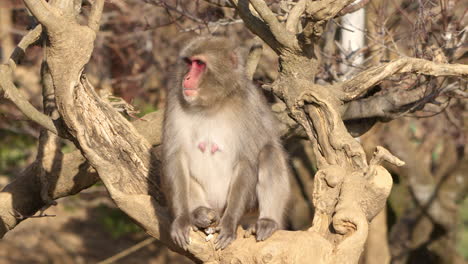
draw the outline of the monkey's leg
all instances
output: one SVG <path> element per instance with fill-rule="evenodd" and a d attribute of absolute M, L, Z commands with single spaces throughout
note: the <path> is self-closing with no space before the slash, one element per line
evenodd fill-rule
<path fill-rule="evenodd" d="M 216 249 L 225 249 L 232 241 L 236 239 L 236 230 L 240 220 L 244 214 L 248 205 L 251 201 L 254 195 L 257 178 L 254 170 L 250 163 L 245 160 L 242 160 L 235 166 L 233 182 L 229 190 L 227 203 L 227 207 L 220 221 L 220 224 L 217 229 L 219 231 L 219 235 L 215 241 Z"/>
<path fill-rule="evenodd" d="M 188 164 L 185 155 L 178 153 L 165 159 L 166 166 L 165 169 L 165 176 L 168 182 L 168 186 L 170 187 L 169 198 L 171 202 L 171 207 L 174 218 L 174 220 L 171 225 L 171 237 L 175 243 L 186 250 L 188 245 L 190 242 L 189 236 L 191 225 L 189 209 L 189 175 Z"/>
<path fill-rule="evenodd" d="M 257 241 L 262 241 L 268 238 L 277 230 L 282 227 L 285 208 L 289 198 L 290 190 L 288 169 L 284 153 L 280 146 L 268 144 L 261 151 L 259 157 L 258 183 L 256 189 L 259 205 L 259 218 L 255 226 L 256 237 Z"/>

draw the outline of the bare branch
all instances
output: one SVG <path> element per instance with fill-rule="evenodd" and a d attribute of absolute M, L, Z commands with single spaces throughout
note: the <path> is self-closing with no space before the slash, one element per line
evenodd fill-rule
<path fill-rule="evenodd" d="M 306 2 L 306 0 L 301 0 L 290 10 L 288 18 L 286 22 L 286 29 L 290 32 L 296 34 L 298 30 L 297 31 L 299 21 L 301 16 L 305 10 Z"/>
<path fill-rule="evenodd" d="M 313 19 L 311 20 L 317 21 L 328 20 L 335 17 L 342 9 L 354 2 L 354 0 L 327 0 L 323 1 L 308 1 L 306 5 L 306 13 Z"/>
<path fill-rule="evenodd" d="M 336 17 L 345 15 L 349 13 L 352 13 L 362 8 L 371 1 L 369 0 L 361 0 L 360 2 L 352 4 L 346 7 L 340 11 L 337 15 L 338 16 Z"/>
<path fill-rule="evenodd" d="M 238 12 L 239 16 L 241 17 L 245 24 L 248 29 L 258 36 L 273 49 L 276 53 L 280 54 L 280 50 L 284 48 L 284 45 L 277 40 L 275 35 L 272 32 L 268 24 L 260 18 L 255 13 L 254 15 L 255 10 L 250 9 L 248 0 L 230 0 L 231 4 L 235 7 Z"/>
<path fill-rule="evenodd" d="M 411 105 L 416 103 L 424 98 L 425 94 L 425 86 L 421 86 L 416 89 L 408 90 L 400 89 L 381 95 L 377 95 L 367 98 L 352 101 L 346 104 L 346 110 L 342 117 L 344 120 L 348 120 L 368 118 L 377 118 L 385 120 L 390 120 L 400 116 L 409 109 Z"/>
<path fill-rule="evenodd" d="M 182 8 L 181 7 L 179 4 L 176 4 L 176 6 L 173 6 L 169 4 L 164 1 L 148 0 L 143 0 L 144 2 L 155 5 L 160 6 L 166 9 L 177 13 L 197 23 L 201 23 L 202 24 L 206 22 L 203 20 L 192 14 L 191 14 Z"/>
<path fill-rule="evenodd" d="M 24 115 L 34 122 L 45 128 L 55 134 L 57 134 L 57 130 L 51 118 L 37 110 L 32 104 L 23 97 L 20 91 L 16 87 L 13 82 L 12 77 L 12 72 L 11 68 L 7 65 L 0 65 L 0 91 L 3 90 L 4 92 L 4 96 L 16 105 Z"/>
<path fill-rule="evenodd" d="M 285 26 L 280 23 L 275 15 L 263 0 L 249 0 L 254 8 L 269 27 L 272 33 L 279 42 L 285 47 L 298 49 L 298 43 L 296 38 L 294 34 L 292 34 L 286 30 Z"/>
<path fill-rule="evenodd" d="M 213 5 L 220 7 L 227 7 L 232 8 L 234 7 L 230 2 L 229 4 L 229 0 L 203 0 L 206 2 Z"/>
<path fill-rule="evenodd" d="M 257 37 L 256 37 L 253 44 L 250 49 L 246 64 L 246 73 L 248 80 L 252 80 L 256 69 L 260 60 L 262 54 L 263 48 L 261 40 Z"/>
<path fill-rule="evenodd" d="M 386 161 L 396 166 L 402 166 L 406 163 L 397 157 L 392 154 L 386 149 L 380 146 L 377 146 L 370 161 L 370 166 L 374 166 L 379 165 L 384 161 Z"/>
<path fill-rule="evenodd" d="M 100 22 L 104 5 L 104 0 L 96 0 L 92 7 L 89 17 L 88 24 L 89 27 L 96 32 L 100 31 L 99 30 Z"/>
<path fill-rule="evenodd" d="M 14 50 L 10 57 L 9 64 L 11 68 L 12 71 L 14 71 L 15 67 L 24 56 L 27 48 L 32 44 L 37 41 L 40 37 L 42 32 L 42 25 L 38 25 L 32 30 L 28 32 L 26 36 L 23 37 L 17 46 Z"/>
<path fill-rule="evenodd" d="M 56 13 L 52 8 L 49 3 L 48 3 L 44 0 L 24 0 L 25 5 L 28 9 L 39 22 L 45 26 L 48 27 L 52 26 L 57 18 L 58 17 Z"/>
<path fill-rule="evenodd" d="M 278 51 L 281 45 L 275 38 L 265 22 L 255 15 L 252 12 L 249 7 L 248 1 L 244 0 L 239 1 L 237 0 L 230 0 L 231 4 L 234 5 L 240 16 L 246 25 L 249 29 L 251 31 L 258 36 L 270 46 L 274 50 L 278 53 Z"/>
<path fill-rule="evenodd" d="M 466 78 L 468 75 L 468 65 L 458 64 L 441 64 L 422 59 L 412 58 L 402 58 L 391 62 L 371 68 L 360 73 L 351 79 L 338 85 L 339 90 L 345 92 L 341 99 L 345 101 L 350 101 L 363 95 L 368 90 L 390 76 L 397 74 L 408 73 L 415 73 L 433 76 L 452 76 Z"/>

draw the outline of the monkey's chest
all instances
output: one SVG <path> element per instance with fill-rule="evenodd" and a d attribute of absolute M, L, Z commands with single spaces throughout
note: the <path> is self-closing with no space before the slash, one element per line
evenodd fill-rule
<path fill-rule="evenodd" d="M 196 125 L 188 134 L 187 143 L 190 150 L 188 157 L 189 168 L 191 177 L 200 185 L 204 192 L 206 202 L 213 208 L 223 208 L 226 203 L 230 183 L 233 177 L 236 151 L 237 147 L 235 145 L 233 132 L 234 128 L 228 124 L 221 122 L 209 122 Z"/>

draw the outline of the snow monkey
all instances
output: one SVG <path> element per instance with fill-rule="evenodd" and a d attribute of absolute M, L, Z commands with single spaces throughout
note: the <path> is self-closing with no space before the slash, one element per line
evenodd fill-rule
<path fill-rule="evenodd" d="M 200 37 L 189 42 L 181 52 L 176 67 L 174 82 L 168 91 L 163 134 L 163 180 L 173 219 L 170 232 L 174 242 L 184 249 L 188 247 L 190 227 L 203 229 L 214 226 L 219 234 L 215 240 L 216 249 L 225 249 L 236 237 L 236 232 L 239 222 L 247 211 L 258 210 L 258 219 L 253 228 L 257 241 L 264 241 L 283 225 L 283 216 L 290 192 L 287 159 L 281 144 L 277 121 L 260 91 L 247 79 L 242 59 L 229 39 L 220 37 Z"/>

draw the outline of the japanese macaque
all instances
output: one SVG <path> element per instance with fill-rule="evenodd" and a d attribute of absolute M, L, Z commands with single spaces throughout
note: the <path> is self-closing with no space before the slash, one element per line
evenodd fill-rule
<path fill-rule="evenodd" d="M 189 243 L 189 233 L 191 228 L 203 229 L 214 226 L 219 234 L 215 240 L 216 249 L 225 249 L 236 237 L 236 232 L 239 222 L 245 213 L 257 209 L 259 216 L 253 228 L 257 241 L 264 241 L 283 225 L 283 216 L 290 192 L 287 159 L 281 144 L 277 121 L 260 91 L 247 79 L 242 59 L 230 39 L 218 37 L 201 37 L 193 40 L 181 51 L 175 75 L 175 81 L 168 91 L 163 134 L 163 150 L 164 182 L 173 218 L 171 229 L 171 236 L 175 243 L 186 250 Z"/>

